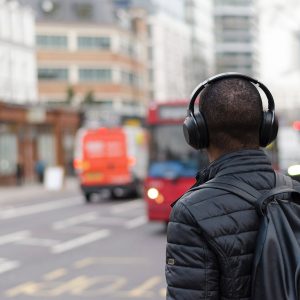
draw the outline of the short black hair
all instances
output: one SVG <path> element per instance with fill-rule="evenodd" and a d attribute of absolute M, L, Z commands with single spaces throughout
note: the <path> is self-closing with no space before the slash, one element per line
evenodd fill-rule
<path fill-rule="evenodd" d="M 258 90 L 251 82 L 244 79 L 228 78 L 212 83 L 204 89 L 200 96 L 200 109 L 204 116 L 208 127 L 210 145 L 226 151 L 231 151 L 246 148 L 255 148 L 259 147 L 259 133 L 262 115 L 262 101 Z"/>

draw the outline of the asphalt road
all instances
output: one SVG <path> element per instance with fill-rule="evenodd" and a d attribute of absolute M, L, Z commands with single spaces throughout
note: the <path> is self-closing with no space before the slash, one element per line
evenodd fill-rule
<path fill-rule="evenodd" d="M 166 237 L 163 224 L 149 224 L 146 219 L 144 204 L 141 199 L 131 200 L 102 200 L 86 205 L 80 193 L 74 185 L 61 192 L 47 192 L 42 187 L 22 188 L 6 190 L 0 189 L 0 299 L 55 299 L 59 300 L 76 299 L 121 300 L 125 299 L 156 300 L 165 298 L 164 261 Z"/>

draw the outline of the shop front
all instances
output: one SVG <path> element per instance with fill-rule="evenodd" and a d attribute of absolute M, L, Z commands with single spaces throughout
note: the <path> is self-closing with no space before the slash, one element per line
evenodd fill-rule
<path fill-rule="evenodd" d="M 79 112 L 63 109 L 49 109 L 42 107 L 30 107 L 0 103 L 0 184 L 3 185 L 21 184 L 25 182 L 33 182 L 39 179 L 39 173 L 48 166 L 62 166 L 67 174 L 72 174 L 72 169 L 73 147 L 75 134 L 79 126 Z"/>

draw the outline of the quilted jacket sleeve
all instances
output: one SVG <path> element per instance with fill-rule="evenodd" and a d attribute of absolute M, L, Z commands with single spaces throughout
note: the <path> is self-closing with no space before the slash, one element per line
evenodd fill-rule
<path fill-rule="evenodd" d="M 167 296 L 167 300 L 198 300 L 202 299 L 209 300 L 219 299 L 219 278 L 218 263 L 216 255 L 208 247 L 207 242 L 202 234 L 193 217 L 186 206 L 181 201 L 177 202 L 172 211 L 168 227 L 167 240 L 166 263 Z"/>

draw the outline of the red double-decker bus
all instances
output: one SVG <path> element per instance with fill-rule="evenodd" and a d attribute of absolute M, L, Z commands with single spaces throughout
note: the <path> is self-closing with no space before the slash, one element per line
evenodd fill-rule
<path fill-rule="evenodd" d="M 207 162 L 207 157 L 203 152 L 197 151 L 192 148 L 186 143 L 183 133 L 182 126 L 186 113 L 188 104 L 186 100 L 177 102 L 162 103 L 151 105 L 149 108 L 147 121 L 150 135 L 149 146 L 150 146 L 148 175 L 145 181 L 145 198 L 147 205 L 148 220 L 153 221 L 161 221 L 168 222 L 171 209 L 170 205 L 190 187 L 195 183 L 195 175 Z"/>

